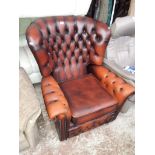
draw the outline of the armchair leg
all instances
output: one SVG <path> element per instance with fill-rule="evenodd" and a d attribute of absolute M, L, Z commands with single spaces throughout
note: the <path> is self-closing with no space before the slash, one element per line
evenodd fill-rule
<path fill-rule="evenodd" d="M 60 141 L 66 140 L 68 137 L 68 129 L 67 131 L 68 127 L 68 122 L 66 118 L 64 116 L 64 118 L 60 120 L 58 119 L 56 119 L 55 124 L 57 132 L 59 136 Z"/>

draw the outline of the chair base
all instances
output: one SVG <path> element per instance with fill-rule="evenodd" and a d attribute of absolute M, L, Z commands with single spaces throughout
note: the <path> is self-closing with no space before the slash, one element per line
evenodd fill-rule
<path fill-rule="evenodd" d="M 118 112 L 111 112 L 113 113 L 109 113 L 105 115 L 103 115 L 103 116 L 90 121 L 80 125 L 76 126 L 72 126 L 69 130 L 69 138 L 77 135 L 84 132 L 89 131 L 89 130 L 97 127 L 106 123 L 113 121 L 117 116 Z"/>
<path fill-rule="evenodd" d="M 70 124 L 70 127 L 68 131 L 67 130 L 67 134 L 68 132 L 67 137 L 65 132 L 60 132 L 58 129 L 57 132 L 59 136 L 60 141 L 67 140 L 65 139 L 69 138 L 79 135 L 79 134 L 90 130 L 106 123 L 108 123 L 116 119 L 117 116 L 119 112 L 118 111 L 114 111 L 116 112 L 113 112 L 106 114 L 101 117 L 95 119 L 79 125 Z M 55 124 L 56 126 L 58 125 L 56 124 Z"/>

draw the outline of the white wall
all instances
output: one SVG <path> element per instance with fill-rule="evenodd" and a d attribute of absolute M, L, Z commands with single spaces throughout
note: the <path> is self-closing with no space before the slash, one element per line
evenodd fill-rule
<path fill-rule="evenodd" d="M 18 2 L 20 3 L 19 6 L 20 6 L 19 11 L 20 12 L 19 17 L 37 17 L 46 16 L 63 15 L 85 15 L 87 12 L 90 6 L 91 0 L 40 0 L 42 1 L 34 0 L 28 0 L 22 1 L 22 0 Z"/>

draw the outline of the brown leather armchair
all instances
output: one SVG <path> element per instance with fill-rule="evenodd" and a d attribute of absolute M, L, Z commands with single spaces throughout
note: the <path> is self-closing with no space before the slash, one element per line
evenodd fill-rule
<path fill-rule="evenodd" d="M 87 17 L 75 16 L 61 16 L 57 17 L 49 17 L 37 19 L 27 28 L 26 35 L 27 41 L 30 48 L 36 59 L 43 77 L 41 84 L 42 92 L 48 115 L 50 120 L 54 120 L 55 124 L 60 140 L 64 140 L 70 137 L 74 136 L 105 123 L 114 120 L 119 112 L 124 102 L 128 96 L 134 93 L 134 88 L 118 77 L 103 66 L 102 63 L 106 47 L 110 37 L 110 31 L 107 26 L 107 25 Z"/>

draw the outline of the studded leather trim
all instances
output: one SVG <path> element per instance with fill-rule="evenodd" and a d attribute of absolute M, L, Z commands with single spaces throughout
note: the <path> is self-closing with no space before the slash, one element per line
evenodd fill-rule
<path fill-rule="evenodd" d="M 133 86 L 132 86 L 124 81 L 124 80 L 113 73 L 103 66 L 101 66 L 91 65 L 89 69 L 99 80 L 101 84 L 111 95 L 117 99 L 120 106 L 123 104 L 127 97 L 131 95 L 135 91 Z"/>
<path fill-rule="evenodd" d="M 63 114 L 64 115 L 68 118 L 66 119 L 70 119 L 70 111 L 67 100 L 66 99 L 64 95 L 59 86 L 52 76 L 49 76 L 44 78 L 43 77 L 41 85 L 42 89 L 43 99 L 44 97 L 45 104 L 47 111 L 48 114 L 50 119 L 53 119 L 59 115 Z"/>

